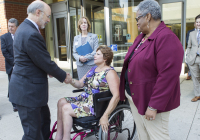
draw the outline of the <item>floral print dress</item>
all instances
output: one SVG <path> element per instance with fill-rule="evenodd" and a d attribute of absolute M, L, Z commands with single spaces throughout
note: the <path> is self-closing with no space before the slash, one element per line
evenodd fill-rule
<path fill-rule="evenodd" d="M 98 66 L 93 66 L 89 72 L 88 72 L 84 81 L 84 87 L 83 87 L 85 92 L 81 93 L 79 96 L 75 97 L 65 97 L 66 101 L 70 103 L 77 117 L 78 118 L 83 117 L 90 116 L 94 115 L 93 98 L 93 94 L 106 91 L 110 89 L 109 88 L 106 78 L 106 74 L 107 74 L 109 70 L 114 70 L 114 68 L 112 67 L 109 68 L 104 71 L 99 72 L 95 72 L 95 70 L 97 67 Z"/>

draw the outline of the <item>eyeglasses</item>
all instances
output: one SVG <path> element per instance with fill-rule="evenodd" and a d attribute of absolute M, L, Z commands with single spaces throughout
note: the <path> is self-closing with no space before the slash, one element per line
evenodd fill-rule
<path fill-rule="evenodd" d="M 143 15 L 139 16 L 135 18 L 137 22 L 138 22 L 141 17 L 143 17 Z"/>
<path fill-rule="evenodd" d="M 46 15 L 46 13 L 42 11 L 40 12 L 43 12 L 46 16 L 46 17 L 50 19 L 51 15 L 47 16 L 49 15 Z"/>

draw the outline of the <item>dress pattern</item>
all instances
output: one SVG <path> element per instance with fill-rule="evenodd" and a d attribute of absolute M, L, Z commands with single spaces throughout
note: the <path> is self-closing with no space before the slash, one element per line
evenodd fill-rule
<path fill-rule="evenodd" d="M 83 117 L 90 116 L 94 115 L 93 98 L 93 94 L 106 91 L 110 89 L 109 88 L 106 78 L 106 74 L 107 74 L 109 70 L 114 70 L 114 68 L 112 67 L 109 68 L 104 71 L 99 72 L 95 72 L 95 70 L 97 67 L 98 66 L 93 66 L 89 72 L 88 72 L 84 81 L 84 88 L 83 86 L 84 92 L 79 95 L 80 96 L 72 97 L 65 97 L 66 101 L 70 103 L 77 117 L 78 118 Z"/>

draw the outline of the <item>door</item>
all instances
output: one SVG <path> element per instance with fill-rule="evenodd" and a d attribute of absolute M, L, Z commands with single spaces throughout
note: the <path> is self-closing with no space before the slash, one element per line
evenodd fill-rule
<path fill-rule="evenodd" d="M 177 36 L 180 40 L 183 46 L 185 46 L 185 41 L 186 23 L 186 0 L 159 0 L 160 6 L 161 4 L 162 15 L 162 19 L 165 23 Z"/>
<path fill-rule="evenodd" d="M 162 20 L 165 22 L 166 26 L 170 28 L 177 36 L 181 42 L 183 46 L 184 51 L 185 51 L 186 45 L 185 41 L 186 37 L 186 0 L 159 0 L 159 4 L 161 5 L 162 15 Z M 185 73 L 185 65 L 183 62 L 182 67 L 181 75 Z M 184 63 L 185 59 L 185 57 L 183 60 Z"/>
<path fill-rule="evenodd" d="M 71 69 L 69 53 L 70 51 L 67 42 L 68 42 L 67 25 L 67 12 L 61 12 L 57 13 L 54 13 L 53 16 L 54 30 L 54 34 L 55 52 L 55 60 L 59 67 L 63 68 L 64 69 L 68 72 L 70 73 L 70 69 Z"/>

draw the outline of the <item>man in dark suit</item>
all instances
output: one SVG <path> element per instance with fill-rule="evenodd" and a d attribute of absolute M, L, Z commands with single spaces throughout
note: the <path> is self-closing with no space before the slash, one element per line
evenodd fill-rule
<path fill-rule="evenodd" d="M 14 35 L 16 31 L 18 26 L 19 26 L 19 23 L 17 19 L 13 18 L 11 18 L 10 20 L 9 18 L 8 24 L 8 28 L 9 32 L 1 36 L 1 48 L 3 55 L 5 57 L 5 61 L 6 73 L 8 74 L 8 78 L 10 82 L 10 80 L 14 64 L 13 47 L 13 45 Z M 17 110 L 16 105 L 13 103 L 12 102 L 13 107 L 13 111 L 16 112 Z M 8 98 L 9 96 L 9 91 L 8 93 Z"/>
<path fill-rule="evenodd" d="M 24 133 L 22 140 L 48 140 L 50 133 L 50 113 L 48 105 L 48 80 L 47 76 L 48 74 L 54 77 L 61 82 L 69 82 L 69 78 L 67 78 L 67 74 L 57 66 L 55 62 L 51 61 L 50 55 L 46 47 L 45 41 L 40 33 L 39 28 L 41 29 L 45 28 L 45 26 L 50 20 L 51 10 L 49 6 L 45 2 L 41 1 L 34 1 L 28 6 L 27 11 L 28 17 L 20 25 L 17 30 L 15 34 L 14 47 L 14 52 L 15 64 L 10 82 L 9 88 L 10 94 L 10 101 L 16 104 L 23 129 Z"/>

